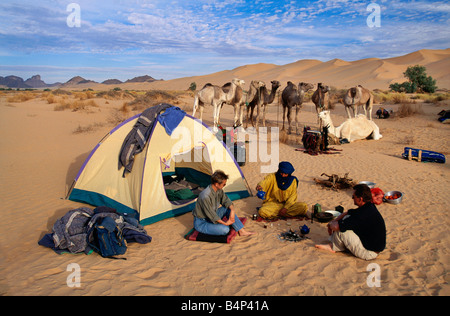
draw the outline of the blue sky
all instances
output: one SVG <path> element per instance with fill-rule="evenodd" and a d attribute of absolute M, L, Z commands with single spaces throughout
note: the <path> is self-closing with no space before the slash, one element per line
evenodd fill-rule
<path fill-rule="evenodd" d="M 349 61 L 372 57 L 383 58 L 399 56 L 421 49 L 444 49 L 450 47 L 450 1 L 387 1 L 383 0 L 369 1 L 323 0 L 318 1 L 208 0 L 113 0 L 109 1 L 85 0 L 16 1 L 2 0 L 0 4 L 0 76 L 17 75 L 26 79 L 38 73 L 46 83 L 64 82 L 77 75 L 99 82 L 114 78 L 124 81 L 140 75 L 146 75 L 165 80 L 194 75 L 202 75 L 255 63 L 271 63 L 282 65 L 304 59 L 316 59 L 325 61 L 337 58 Z M 70 3 L 76 3 L 80 9 L 80 27 L 70 27 L 67 21 L 68 16 L 76 12 L 67 8 Z M 368 27 L 367 18 L 376 13 L 367 7 L 373 2 L 380 6 L 380 26 Z"/>

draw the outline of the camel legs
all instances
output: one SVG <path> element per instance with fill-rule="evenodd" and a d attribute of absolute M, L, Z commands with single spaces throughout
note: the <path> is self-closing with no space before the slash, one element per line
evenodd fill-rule
<path fill-rule="evenodd" d="M 257 108 L 256 123 L 256 128 L 257 130 L 259 126 L 260 114 L 260 106 L 258 103 Z"/>
<path fill-rule="evenodd" d="M 300 133 L 298 123 L 298 115 L 300 110 L 300 106 L 298 104 L 296 107 L 296 108 L 295 125 L 296 123 L 296 134 L 299 135 L 300 135 Z"/>
<path fill-rule="evenodd" d="M 283 106 L 283 120 L 282 131 L 285 130 L 285 123 L 286 111 L 286 107 Z"/>
<path fill-rule="evenodd" d="M 239 104 L 235 104 L 234 107 L 234 119 L 233 126 L 234 128 L 238 126 L 239 126 L 239 118 L 240 110 L 240 106 Z"/>
<path fill-rule="evenodd" d="M 198 96 L 196 96 L 194 101 L 193 112 L 192 116 L 195 117 L 195 114 L 199 105 L 199 101 Z"/>
<path fill-rule="evenodd" d="M 350 111 L 350 106 L 347 106 L 346 104 L 345 109 L 346 111 L 349 119 L 353 118 L 352 117 Z"/>
<path fill-rule="evenodd" d="M 373 103 L 373 99 L 372 97 L 367 101 L 365 109 L 366 111 L 366 117 L 370 120 L 372 120 L 372 113 Z M 367 111 L 369 112 L 369 116 L 367 116 Z"/>
<path fill-rule="evenodd" d="M 287 117 L 288 123 L 287 134 L 291 134 L 291 110 L 293 110 L 289 107 L 287 111 Z"/>
<path fill-rule="evenodd" d="M 240 126 L 243 126 L 244 114 L 244 105 L 241 105 L 240 108 Z"/>
<path fill-rule="evenodd" d="M 213 118 L 214 124 L 213 131 L 215 134 L 218 130 L 218 127 L 217 127 L 219 123 L 220 110 L 221 104 L 214 103 L 213 106 L 214 110 L 213 111 Z"/>
<path fill-rule="evenodd" d="M 204 106 L 200 106 L 200 121 L 202 121 L 203 114 L 204 108 Z"/>
<path fill-rule="evenodd" d="M 266 115 L 266 107 L 267 106 L 263 105 L 263 117 L 262 119 L 264 128 L 266 125 L 265 117 Z"/>
<path fill-rule="evenodd" d="M 358 114 L 357 115 L 358 111 L 358 106 L 356 105 L 352 105 L 353 113 L 354 113 L 354 117 L 356 118 Z"/>

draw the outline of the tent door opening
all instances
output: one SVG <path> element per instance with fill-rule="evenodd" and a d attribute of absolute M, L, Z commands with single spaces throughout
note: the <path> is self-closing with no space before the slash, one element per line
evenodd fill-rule
<path fill-rule="evenodd" d="M 213 172 L 209 157 L 208 151 L 206 147 L 195 147 L 187 152 L 173 155 L 169 154 L 164 157 L 160 157 L 161 163 L 161 169 L 165 192 L 168 199 L 173 205 L 182 205 L 187 204 L 196 199 L 201 192 L 211 183 L 211 176 Z"/>

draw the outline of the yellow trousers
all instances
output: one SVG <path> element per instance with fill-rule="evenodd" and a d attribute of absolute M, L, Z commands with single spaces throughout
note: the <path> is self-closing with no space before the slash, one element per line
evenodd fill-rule
<path fill-rule="evenodd" d="M 262 218 L 269 219 L 273 219 L 278 217 L 279 212 L 284 206 L 284 204 L 276 201 L 268 201 L 263 203 L 262 207 L 259 210 L 259 214 Z M 290 206 L 287 210 L 287 215 L 291 217 L 298 216 L 305 216 L 307 212 L 308 208 L 307 203 L 297 202 Z"/>

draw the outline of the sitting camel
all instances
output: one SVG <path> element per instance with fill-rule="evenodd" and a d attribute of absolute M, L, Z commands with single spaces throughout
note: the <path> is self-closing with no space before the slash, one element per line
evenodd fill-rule
<path fill-rule="evenodd" d="M 262 107 L 263 111 L 263 116 L 262 120 L 264 128 L 265 126 L 265 119 L 266 109 L 267 105 L 273 103 L 278 89 L 281 85 L 279 81 L 273 80 L 275 81 L 271 81 L 272 85 L 272 89 L 270 95 L 269 94 L 267 89 L 265 85 L 261 87 L 259 93 L 256 93 L 255 97 L 252 101 L 248 102 L 247 113 L 247 127 L 250 120 L 254 128 L 255 126 L 253 119 L 253 114 L 255 107 L 257 107 L 256 124 L 257 129 L 259 124 L 260 110 Z"/>
<path fill-rule="evenodd" d="M 366 116 L 361 114 L 354 118 L 349 118 L 338 127 L 335 127 L 331 119 L 330 111 L 323 111 L 319 113 L 319 118 L 321 119 L 323 126 L 328 126 L 328 133 L 336 137 L 341 140 L 346 139 L 350 142 L 363 139 L 371 138 L 375 140 L 379 140 L 383 137 L 380 133 L 379 128 L 372 120 L 368 120 Z"/>
<path fill-rule="evenodd" d="M 303 82 L 299 83 L 298 88 L 293 83 L 289 81 L 287 87 L 283 90 L 282 95 L 283 117 L 283 124 L 282 131 L 285 127 L 285 123 L 286 111 L 287 109 L 287 113 L 288 125 L 287 134 L 291 134 L 291 112 L 293 107 L 297 108 L 296 109 L 296 115 L 295 119 L 296 127 L 296 133 L 299 134 L 298 118 L 298 114 L 300 109 L 303 102 L 304 96 L 306 92 L 313 89 L 314 85 L 310 83 L 305 83 Z"/>
<path fill-rule="evenodd" d="M 219 123 L 220 113 L 221 108 L 224 103 L 230 103 L 234 100 L 236 100 L 236 92 L 241 91 L 237 88 L 246 83 L 242 80 L 234 78 L 231 83 L 228 83 L 221 87 L 207 83 L 196 95 L 194 100 L 193 113 L 193 117 L 200 106 L 200 120 L 202 120 L 203 112 L 205 104 L 214 106 L 213 114 L 214 124 L 213 132 L 219 131 L 217 127 Z M 235 117 L 237 111 L 236 104 L 235 106 Z"/>
<path fill-rule="evenodd" d="M 351 107 L 355 118 L 357 115 L 357 106 L 363 106 L 365 114 L 369 120 L 372 120 L 372 114 L 373 100 L 374 98 L 372 94 L 368 89 L 364 88 L 360 85 L 350 88 L 347 92 L 344 98 L 344 102 L 345 108 L 349 118 L 351 118 L 350 112 L 349 108 Z M 369 116 L 368 114 L 369 111 Z"/>

